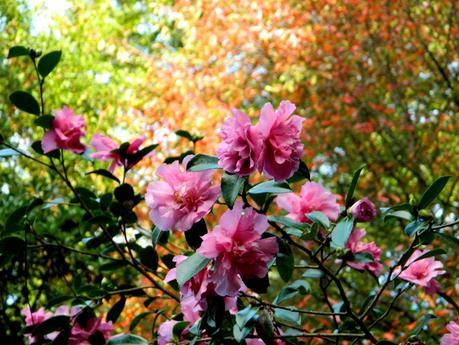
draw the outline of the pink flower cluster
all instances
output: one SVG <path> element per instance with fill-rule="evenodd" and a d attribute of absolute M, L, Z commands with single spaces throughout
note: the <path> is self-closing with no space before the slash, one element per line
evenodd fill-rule
<path fill-rule="evenodd" d="M 413 283 L 425 288 L 426 292 L 429 294 L 433 294 L 440 291 L 441 288 L 435 278 L 440 275 L 446 273 L 441 262 L 437 260 L 433 257 L 429 257 L 418 260 L 416 260 L 428 251 L 416 250 L 407 261 L 405 265 L 407 268 L 402 271 L 399 266 L 394 272 L 399 278 Z"/>
<path fill-rule="evenodd" d="M 314 211 L 319 211 L 325 214 L 331 221 L 335 221 L 338 217 L 340 208 L 335 196 L 321 185 L 313 182 L 306 182 L 302 187 L 299 195 L 294 193 L 287 193 L 277 196 L 276 201 L 277 205 L 288 212 L 287 217 L 291 218 L 299 222 L 304 222 L 311 223 L 311 222 L 306 215 Z"/>
<path fill-rule="evenodd" d="M 158 177 L 162 178 L 165 182 L 152 182 L 149 184 L 145 198 L 150 210 L 150 218 L 160 230 L 174 230 L 185 231 L 191 228 L 193 224 L 197 222 L 210 212 L 212 207 L 220 194 L 220 187 L 212 185 L 212 171 L 190 172 L 186 170 L 186 165 L 193 156 L 187 156 L 183 161 L 182 168 L 177 161 L 169 165 L 164 164 L 159 167 L 156 173 Z"/>
<path fill-rule="evenodd" d="M 262 235 L 268 227 L 267 217 L 257 213 L 251 208 L 243 208 L 242 202 L 236 202 L 232 210 L 226 211 L 220 219 L 219 225 L 211 232 L 202 237 L 203 241 L 198 251 L 203 256 L 215 260 L 215 266 L 209 280 L 214 284 L 216 293 L 221 296 L 237 296 L 238 292 L 246 288 L 242 278 L 262 278 L 267 274 L 268 264 L 274 257 L 278 250 L 277 240 L 273 237 L 262 238 Z"/>
<path fill-rule="evenodd" d="M 382 265 L 380 261 L 381 250 L 374 242 L 366 243 L 360 240 L 366 235 L 366 231 L 362 229 L 354 229 L 351 234 L 346 245 L 347 248 L 350 249 L 351 253 L 355 255 L 355 254 L 368 253 L 372 257 L 372 261 L 367 262 L 347 261 L 346 264 L 351 267 L 357 270 L 367 270 L 376 276 L 379 276 L 382 270 Z"/>
<path fill-rule="evenodd" d="M 222 141 L 217 150 L 217 155 L 219 159 L 219 165 L 225 170 L 231 173 L 235 173 L 241 176 L 247 176 L 258 170 L 268 177 L 273 178 L 277 181 L 286 179 L 292 176 L 299 166 L 299 162 L 303 151 L 303 145 L 300 140 L 301 128 L 303 119 L 296 115 L 292 115 L 296 108 L 290 101 L 282 101 L 276 111 L 270 103 L 265 104 L 261 109 L 260 122 L 256 125 L 251 125 L 250 120 L 247 115 L 238 110 L 233 110 L 233 118 L 228 119 L 224 124 L 221 130 Z"/>
<path fill-rule="evenodd" d="M 446 328 L 449 332 L 450 333 L 446 334 L 441 338 L 440 345 L 459 345 L 459 323 L 452 321 L 447 324 Z"/>
<path fill-rule="evenodd" d="M 94 317 L 86 321 L 84 325 L 73 320 L 69 323 L 74 326 L 72 326 L 67 344 L 70 345 L 91 345 L 90 338 L 94 333 L 99 333 L 103 336 L 105 340 L 108 340 L 113 330 L 111 322 L 105 322 L 100 318 Z M 80 313 L 81 309 L 76 307 L 70 308 L 65 306 L 61 306 L 56 309 L 55 313 L 45 311 L 43 307 L 34 312 L 33 312 L 27 307 L 22 310 L 22 314 L 24 315 L 27 328 L 28 326 L 36 326 L 48 319 L 54 316 L 63 315 L 68 316 L 73 319 Z M 53 332 L 46 335 L 46 340 L 53 340 L 58 336 L 59 332 Z M 28 340 L 31 344 L 37 341 L 32 335 L 27 335 Z"/>

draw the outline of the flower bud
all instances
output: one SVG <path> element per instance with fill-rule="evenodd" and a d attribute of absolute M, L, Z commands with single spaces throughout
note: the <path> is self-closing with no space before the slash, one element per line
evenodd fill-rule
<path fill-rule="evenodd" d="M 352 205 L 349 211 L 356 220 L 360 222 L 369 222 L 375 219 L 377 214 L 377 211 L 375 205 L 367 198 L 363 198 Z"/>

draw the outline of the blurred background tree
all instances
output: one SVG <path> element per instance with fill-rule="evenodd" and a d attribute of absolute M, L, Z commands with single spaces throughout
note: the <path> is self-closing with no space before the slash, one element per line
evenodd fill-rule
<path fill-rule="evenodd" d="M 458 3 L 453 0 L 415 1 L 300 0 L 202 1 L 151 1 L 3 0 L 0 4 L 0 51 L 5 58 L 10 46 L 21 44 L 45 51 L 62 49 L 63 57 L 58 69 L 45 85 L 48 111 L 67 105 L 84 115 L 91 132 L 99 131 L 126 140 L 140 134 L 146 134 L 152 142 L 160 142 L 163 150 L 172 156 L 193 147 L 173 133 L 180 128 L 206 136 L 197 145 L 197 152 L 214 152 L 220 125 L 232 107 L 242 108 L 253 116 L 264 102 L 288 99 L 297 104 L 297 113 L 305 117 L 305 153 L 314 177 L 339 194 L 345 193 L 353 171 L 364 163 L 368 167 L 359 187 L 360 196 L 367 196 L 381 205 L 402 202 L 414 197 L 439 175 L 454 175 L 434 209 L 436 217 L 444 221 L 457 206 L 458 186 L 459 128 L 459 32 Z M 8 100 L 9 93 L 26 85 L 26 89 L 36 91 L 36 85 L 29 65 L 2 59 L 0 65 L 0 133 L 12 142 L 26 148 L 30 143 L 27 138 L 39 139 L 41 133 L 31 133 L 31 119 L 16 111 Z M 61 186 L 53 184 L 50 176 L 13 158 L 0 161 L 1 176 L 0 224 L 25 195 L 36 195 L 38 189 L 57 198 L 62 194 Z M 154 167 L 164 160 L 165 156 L 154 156 L 138 170 L 137 177 L 142 186 L 153 178 Z M 381 224 L 386 236 L 376 237 L 378 244 L 398 239 L 399 230 L 395 223 Z M 0 283 L 2 303 L 11 303 L 6 297 L 11 296 L 17 272 L 6 269 L 11 286 Z M 54 231 L 64 242 L 71 237 L 57 230 L 63 225 L 50 222 L 50 231 Z M 47 286 L 43 286 L 43 301 L 63 286 Z M 36 290 L 43 282 L 32 282 L 31 290 Z"/>

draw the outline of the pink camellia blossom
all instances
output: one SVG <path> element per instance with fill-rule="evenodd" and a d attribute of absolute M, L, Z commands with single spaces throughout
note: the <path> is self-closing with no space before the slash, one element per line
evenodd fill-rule
<path fill-rule="evenodd" d="M 380 275 L 382 269 L 382 265 L 380 261 L 381 250 L 374 242 L 366 243 L 360 240 L 366 235 L 366 231 L 362 229 L 354 229 L 351 234 L 347 243 L 346 246 L 353 254 L 366 253 L 370 254 L 372 256 L 373 260 L 369 262 L 357 262 L 347 261 L 346 264 L 351 267 L 357 270 L 367 270 L 371 272 L 376 276 Z"/>
<path fill-rule="evenodd" d="M 67 107 L 63 107 L 63 108 L 55 112 L 55 117 L 52 122 L 52 129 L 46 132 L 41 142 L 44 153 L 48 153 L 57 149 L 62 149 L 69 150 L 75 153 L 80 154 L 85 151 L 85 146 L 80 142 L 80 138 L 85 135 L 85 122 L 82 116 L 78 116 L 74 115 L 73 111 Z"/>
<path fill-rule="evenodd" d="M 172 343 L 174 337 L 173 332 L 173 330 L 174 326 L 179 322 L 175 320 L 169 320 L 164 322 L 159 326 L 158 331 L 158 337 L 157 339 L 158 345 L 167 345 Z"/>
<path fill-rule="evenodd" d="M 209 279 L 210 273 L 208 267 L 205 267 L 182 286 L 180 290 L 180 304 L 184 320 L 193 324 L 201 317 L 201 313 L 207 309 L 208 304 L 207 299 L 210 297 L 215 296 L 214 285 Z M 173 260 L 176 264 L 176 267 L 169 270 L 164 280 L 166 283 L 176 279 L 176 268 L 188 257 L 181 255 L 176 255 Z M 237 311 L 236 302 L 237 304 L 237 298 L 231 297 L 224 297 L 225 310 L 234 315 Z"/>
<path fill-rule="evenodd" d="M 299 195 L 294 193 L 287 193 L 277 196 L 276 202 L 279 207 L 289 212 L 287 216 L 299 222 L 303 222 L 312 223 L 305 215 L 314 211 L 319 211 L 323 213 L 332 221 L 336 220 L 339 214 L 339 206 L 336 200 L 336 196 L 318 183 L 312 182 L 306 182 L 302 187 Z"/>
<path fill-rule="evenodd" d="M 126 168 L 131 168 L 130 163 L 131 164 L 128 160 L 124 161 L 119 153 L 113 151 L 119 148 L 121 146 L 109 137 L 97 133 L 92 137 L 90 145 L 94 148 L 95 152 L 91 153 L 89 157 L 103 161 L 113 161 L 109 168 L 109 172 L 113 172 L 117 166 L 123 166 Z M 126 155 L 133 155 L 138 152 L 140 147 L 145 140 L 144 136 L 135 139 L 131 142 L 126 150 Z"/>
<path fill-rule="evenodd" d="M 210 279 L 215 285 L 215 292 L 221 296 L 236 296 L 240 290 L 246 288 L 241 278 L 261 278 L 265 276 L 268 270 L 268 264 L 273 258 L 278 250 L 277 240 L 273 237 L 261 239 L 261 235 L 267 230 L 268 224 L 266 216 L 256 213 L 252 208 L 243 208 L 242 202 L 237 202 L 232 209 L 225 212 L 220 219 L 219 225 L 210 233 L 203 236 L 203 241 L 198 251 L 202 255 L 210 259 L 215 259 L 215 267 Z"/>
<path fill-rule="evenodd" d="M 102 335 L 105 340 L 108 340 L 113 330 L 113 327 L 111 321 L 107 323 L 100 318 L 95 317 L 88 320 L 84 326 L 79 323 L 77 323 L 72 327 L 68 341 L 68 345 L 91 345 L 90 341 L 90 337 L 96 333 Z"/>
<path fill-rule="evenodd" d="M 21 312 L 22 314 L 25 318 L 25 322 L 27 327 L 31 326 L 35 326 L 40 324 L 44 321 L 53 316 L 54 315 L 50 312 L 46 312 L 44 308 L 43 307 L 39 308 L 36 312 L 31 312 L 30 308 L 28 307 L 24 307 Z M 35 337 L 29 334 L 27 334 L 27 338 L 29 343 L 32 344 L 36 341 Z"/>
<path fill-rule="evenodd" d="M 426 251 L 416 250 L 411 256 L 408 260 L 406 264 L 407 268 L 405 270 L 401 271 L 400 267 L 393 272 L 398 275 L 399 278 L 416 284 L 428 289 L 432 289 L 432 280 L 436 277 L 445 273 L 442 262 L 438 261 L 433 257 L 430 257 L 419 260 L 415 260 L 427 252 Z"/>
<path fill-rule="evenodd" d="M 459 345 L 459 323 L 455 322 L 456 321 L 452 321 L 447 324 L 446 329 L 450 332 L 447 334 L 443 335 L 440 341 L 440 345 Z"/>
<path fill-rule="evenodd" d="M 226 171 L 237 174 L 241 176 L 247 176 L 254 172 L 257 168 L 257 164 L 262 148 L 263 142 L 261 134 L 257 128 L 251 125 L 249 117 L 241 111 L 235 109 L 232 112 L 234 116 L 225 121 L 220 132 L 222 140 L 217 150 L 217 155 L 219 159 L 218 165 Z"/>
<path fill-rule="evenodd" d="M 263 149 L 258 164 L 259 171 L 263 171 L 265 176 L 273 178 L 277 181 L 283 180 L 291 177 L 298 168 L 303 151 L 303 146 L 300 137 L 303 119 L 296 115 L 292 115 L 295 109 L 295 105 L 288 101 L 282 101 L 276 111 L 270 103 L 266 103 L 262 108 L 259 122 L 256 127 L 261 133 L 263 137 Z"/>
<path fill-rule="evenodd" d="M 151 182 L 148 186 L 145 198 L 147 204 L 150 208 L 150 218 L 160 230 L 174 230 L 185 231 L 191 228 L 193 224 L 197 222 L 210 212 L 212 207 L 220 194 L 220 186 L 212 186 L 212 171 L 208 171 L 192 172 L 186 171 L 186 165 L 193 156 L 187 156 L 183 161 L 183 167 L 182 169 L 177 161 L 169 165 L 163 164 L 157 170 L 157 176 L 163 179 L 165 182 Z"/>
<path fill-rule="evenodd" d="M 368 198 L 364 198 L 362 199 L 361 199 L 355 203 L 350 207 L 349 211 L 356 220 L 360 222 L 369 222 L 375 219 L 377 214 L 377 211 L 375 206 Z"/>

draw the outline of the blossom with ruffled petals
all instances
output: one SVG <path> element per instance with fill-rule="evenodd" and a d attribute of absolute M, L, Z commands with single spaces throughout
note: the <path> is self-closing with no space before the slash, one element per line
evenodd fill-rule
<path fill-rule="evenodd" d="M 257 162 L 261 152 L 263 143 L 261 134 L 257 128 L 251 125 L 249 117 L 241 111 L 235 109 L 232 112 L 234 116 L 225 121 L 220 132 L 222 140 L 217 150 L 217 155 L 219 159 L 218 165 L 226 171 L 237 174 L 241 176 L 247 176 L 254 172 L 257 168 Z"/>
<path fill-rule="evenodd" d="M 258 163 L 259 169 L 267 177 L 273 178 L 277 181 L 283 180 L 291 177 L 298 168 L 303 151 L 303 146 L 300 137 L 303 119 L 296 115 L 292 115 L 296 107 L 294 104 L 288 101 L 282 101 L 276 111 L 270 103 L 266 103 L 262 108 L 259 122 L 256 127 L 261 133 L 263 137 L 263 149 Z"/>
<path fill-rule="evenodd" d="M 150 218 L 160 230 L 174 230 L 185 231 L 191 228 L 193 224 L 197 222 L 210 212 L 212 207 L 220 194 L 220 187 L 212 185 L 212 171 L 208 171 L 192 172 L 186 171 L 186 165 L 193 156 L 187 156 L 183 161 L 183 167 L 182 169 L 177 161 L 169 165 L 163 164 L 157 170 L 157 176 L 163 179 L 165 182 L 152 182 L 149 184 L 145 198 L 147 204 L 150 208 Z"/>
<path fill-rule="evenodd" d="M 167 345 L 172 343 L 174 337 L 173 332 L 173 330 L 174 326 L 179 322 L 175 320 L 169 320 L 164 322 L 159 326 L 158 331 L 158 337 L 157 339 L 158 345 Z"/>
<path fill-rule="evenodd" d="M 113 172 L 117 166 L 123 166 L 126 168 L 131 168 L 134 162 L 129 162 L 129 156 L 134 154 L 138 152 L 140 147 L 145 140 L 145 137 L 143 136 L 133 140 L 128 146 L 125 152 L 127 159 L 123 159 L 119 153 L 115 151 L 121 146 L 109 137 L 97 133 L 92 137 L 90 145 L 94 148 L 95 152 L 91 153 L 89 157 L 103 161 L 113 161 L 108 171 Z"/>
<path fill-rule="evenodd" d="M 46 132 L 41 142 L 44 153 L 48 153 L 57 149 L 62 149 L 69 150 L 75 153 L 80 154 L 85 151 L 85 146 L 80 142 L 80 138 L 85 135 L 85 122 L 82 116 L 78 116 L 74 115 L 73 111 L 67 107 L 63 107 L 62 109 L 56 111 L 55 116 L 52 122 L 52 129 Z"/>
<path fill-rule="evenodd" d="M 202 236 L 203 241 L 198 251 L 202 255 L 215 261 L 215 267 L 210 279 L 215 285 L 215 292 L 221 296 L 236 296 L 241 289 L 246 288 L 241 278 L 262 278 L 267 274 L 268 264 L 279 250 L 276 239 L 272 237 L 262 239 L 261 235 L 267 230 L 268 224 L 266 216 L 256 213 L 252 208 L 243 208 L 242 202 L 237 202 L 232 209 L 225 212 L 220 219 L 219 223 L 212 232 Z"/>
<path fill-rule="evenodd" d="M 373 260 L 369 262 L 361 262 L 347 261 L 346 264 L 351 267 L 357 270 L 367 270 L 371 272 L 376 276 L 380 274 L 382 269 L 382 265 L 380 261 L 381 250 L 374 242 L 366 243 L 360 240 L 366 235 L 366 231 L 362 229 L 354 229 L 351 234 L 346 245 L 346 246 L 353 254 L 366 253 L 370 254 L 372 256 Z"/>
<path fill-rule="evenodd" d="M 277 205 L 288 212 L 287 217 L 291 218 L 299 222 L 303 222 L 312 223 L 305 215 L 314 211 L 319 211 L 323 213 L 332 221 L 336 220 L 339 214 L 339 207 L 335 195 L 318 183 L 312 182 L 306 182 L 302 187 L 299 195 L 295 193 L 287 193 L 277 196 L 276 201 Z"/>
<path fill-rule="evenodd" d="M 350 207 L 349 211 L 357 221 L 362 222 L 369 222 L 375 219 L 377 214 L 377 211 L 375 205 L 367 198 L 362 198 L 355 203 Z"/>
<path fill-rule="evenodd" d="M 68 341 L 68 345 L 91 345 L 90 338 L 97 333 L 101 336 L 106 340 L 108 340 L 113 330 L 112 322 L 104 322 L 101 318 L 93 317 L 85 322 L 84 326 L 78 322 L 72 327 Z"/>
<path fill-rule="evenodd" d="M 416 250 L 411 256 L 406 263 L 407 268 L 399 274 L 400 270 L 402 269 L 398 268 L 395 272 L 399 278 L 413 283 L 426 288 L 430 288 L 431 281 L 436 277 L 445 273 L 446 273 L 443 269 L 443 263 L 437 260 L 433 257 L 429 257 L 419 260 L 416 259 L 426 253 L 426 251 Z"/>
<path fill-rule="evenodd" d="M 442 336 L 440 343 L 440 345 L 459 345 L 459 323 L 452 321 L 447 324 L 446 328 L 449 332 L 449 333 Z"/>

